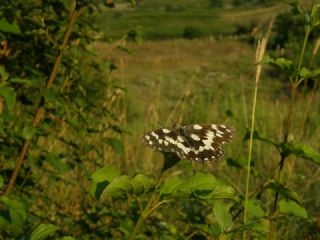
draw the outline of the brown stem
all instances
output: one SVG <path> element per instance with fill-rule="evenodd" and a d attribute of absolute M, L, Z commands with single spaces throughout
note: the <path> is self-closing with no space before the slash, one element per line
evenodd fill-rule
<path fill-rule="evenodd" d="M 78 13 L 78 9 L 76 9 L 76 4 L 75 4 L 71 14 L 67 29 L 64 36 L 63 43 L 61 44 L 61 48 L 57 56 L 49 78 L 47 82 L 46 83 L 46 88 L 49 89 L 52 87 L 55 78 L 57 73 L 58 68 L 61 62 L 62 55 L 67 46 L 68 41 L 70 37 L 72 30 L 72 28 L 76 19 Z M 15 183 L 17 177 L 21 169 L 28 151 L 30 143 L 30 140 L 25 140 L 20 151 L 17 163 L 11 176 L 4 192 L 4 195 L 8 195 L 12 190 Z M 44 99 L 42 98 L 37 108 L 32 124 L 35 127 L 37 127 L 41 121 L 45 112 L 44 105 Z"/>

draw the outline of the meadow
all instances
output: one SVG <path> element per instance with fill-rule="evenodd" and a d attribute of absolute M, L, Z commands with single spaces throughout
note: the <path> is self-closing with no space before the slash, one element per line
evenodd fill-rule
<path fill-rule="evenodd" d="M 18 4 L 12 1 L 0 9 L 6 19 L 16 19 L 16 23 L 0 22 L 2 43 L 9 41 L 11 46 L 2 45 L 0 75 L 4 83 L 1 87 L 1 188 L 0 239 L 256 239 L 320 239 L 320 198 L 319 108 L 318 80 L 320 75 L 318 55 L 319 39 L 318 30 L 320 7 L 303 0 L 296 8 L 277 1 L 248 4 L 235 1 L 154 1 L 137 1 L 135 7 L 126 1 L 115 2 L 115 8 L 108 8 L 99 3 L 87 3 L 75 1 L 76 5 L 63 3 L 42 6 L 39 1 L 31 13 L 28 4 L 22 4 L 21 13 L 10 15 L 5 10 Z M 224 124 L 235 129 L 233 141 L 223 146 L 224 156 L 216 162 L 198 163 L 150 148 L 142 143 L 145 132 L 164 127 L 171 129 L 176 125 L 199 124 Z M 74 16 L 73 34 L 68 30 Z M 42 24 L 31 27 L 30 22 L 38 23 L 42 19 Z M 293 30 L 286 25 L 285 20 L 291 21 Z M 301 16 L 309 13 L 309 21 Z M 289 37 L 282 43 L 283 36 Z"/>

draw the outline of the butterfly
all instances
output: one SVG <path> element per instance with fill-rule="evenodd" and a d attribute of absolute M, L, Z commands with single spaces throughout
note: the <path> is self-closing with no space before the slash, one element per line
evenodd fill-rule
<path fill-rule="evenodd" d="M 172 129 L 162 128 L 154 130 L 145 134 L 143 139 L 144 143 L 160 151 L 167 152 L 175 152 L 180 158 L 187 159 L 202 163 L 216 160 L 223 156 L 223 150 L 221 145 L 231 142 L 235 130 L 226 126 L 223 124 L 190 124 L 192 125 L 177 126 Z"/>

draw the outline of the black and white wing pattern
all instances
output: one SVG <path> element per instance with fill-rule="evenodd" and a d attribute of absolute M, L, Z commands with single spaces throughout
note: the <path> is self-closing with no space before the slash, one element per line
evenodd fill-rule
<path fill-rule="evenodd" d="M 214 161 L 222 157 L 223 153 L 222 145 L 231 141 L 235 130 L 222 124 L 193 124 L 173 128 L 173 129 L 162 128 L 149 132 L 144 135 L 144 143 L 158 150 L 166 152 L 175 152 L 182 158 L 200 162 Z"/>

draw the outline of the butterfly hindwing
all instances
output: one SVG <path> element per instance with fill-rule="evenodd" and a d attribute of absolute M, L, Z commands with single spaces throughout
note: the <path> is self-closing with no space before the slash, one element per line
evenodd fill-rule
<path fill-rule="evenodd" d="M 223 151 L 221 145 L 231 141 L 234 130 L 222 124 L 194 124 L 173 128 L 175 129 L 168 129 L 164 128 L 155 130 L 144 135 L 144 142 L 148 145 L 157 149 L 158 150 L 168 152 L 175 152 L 182 158 L 184 158 L 199 162 L 213 161 L 219 158 L 223 155 Z"/>

